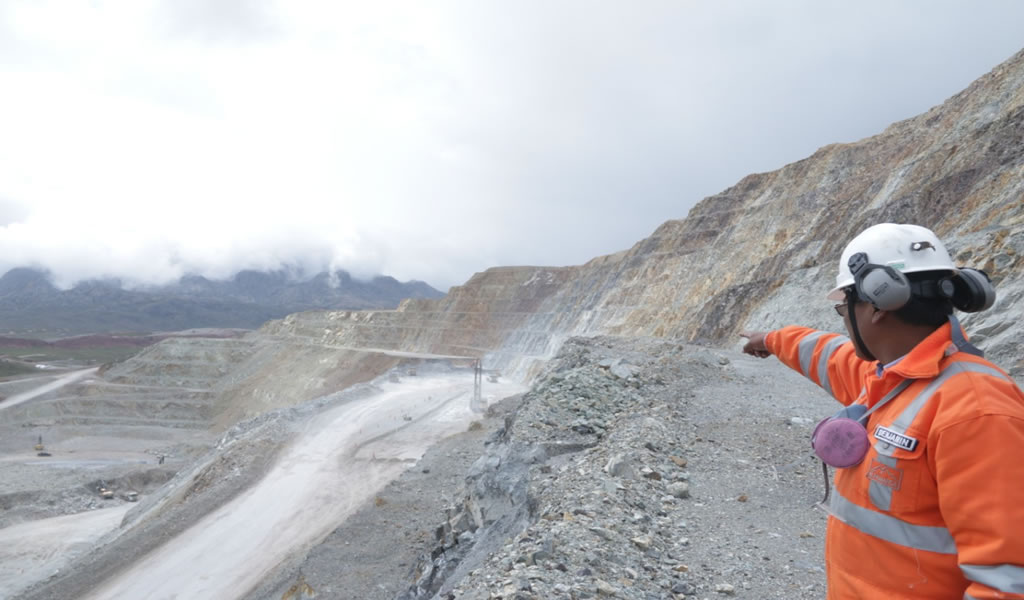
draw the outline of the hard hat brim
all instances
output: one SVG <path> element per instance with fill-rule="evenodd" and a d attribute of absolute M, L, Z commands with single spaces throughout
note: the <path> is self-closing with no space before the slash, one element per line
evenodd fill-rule
<path fill-rule="evenodd" d="M 831 301 L 839 301 L 844 300 L 846 296 L 844 290 L 846 286 L 841 286 L 833 289 L 827 294 L 826 298 Z"/>

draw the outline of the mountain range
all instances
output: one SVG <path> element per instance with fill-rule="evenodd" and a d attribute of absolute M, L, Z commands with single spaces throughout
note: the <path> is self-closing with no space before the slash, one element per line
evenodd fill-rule
<path fill-rule="evenodd" d="M 168 285 L 129 288 L 119 279 L 87 280 L 63 291 L 54 285 L 45 271 L 28 268 L 15 268 L 0 277 L 0 333 L 47 337 L 57 337 L 87 333 L 173 331 L 196 328 L 254 328 L 268 320 L 311 309 L 393 309 L 405 298 L 439 298 L 445 295 L 422 281 L 400 282 L 387 275 L 366 280 L 355 279 L 346 271 L 322 272 L 311 278 L 300 278 L 285 270 L 266 272 L 244 270 L 225 280 L 214 280 L 190 274 Z"/>

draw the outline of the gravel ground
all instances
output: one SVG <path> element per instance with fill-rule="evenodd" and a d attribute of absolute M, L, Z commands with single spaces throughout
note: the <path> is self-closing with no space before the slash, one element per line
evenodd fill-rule
<path fill-rule="evenodd" d="M 570 340 L 524 400 L 513 421 L 472 468 L 461 510 L 454 508 L 441 541 L 434 543 L 415 572 L 420 580 L 403 598 L 521 599 L 610 597 L 643 599 L 724 596 L 752 598 L 820 598 L 825 595 L 822 550 L 825 515 L 813 507 L 823 493 L 822 475 L 810 457 L 808 438 L 812 424 L 835 408 L 822 391 L 774 361 L 762 361 L 736 353 L 651 340 L 598 338 Z M 503 494 L 516 496 L 519 484 L 508 484 L 499 473 L 512 462 L 504 446 L 529 457 L 520 504 L 526 507 L 524 525 L 509 536 L 506 515 L 496 516 L 494 498 Z"/>

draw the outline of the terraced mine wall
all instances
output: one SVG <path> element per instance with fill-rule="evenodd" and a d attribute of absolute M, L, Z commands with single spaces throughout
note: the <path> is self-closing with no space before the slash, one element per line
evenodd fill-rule
<path fill-rule="evenodd" d="M 332 357 L 333 348 L 371 348 L 482 356 L 486 366 L 528 380 L 570 335 L 652 336 L 715 345 L 735 345 L 738 331 L 745 328 L 770 328 L 797 322 L 834 331 L 842 326 L 823 297 L 833 284 L 837 258 L 846 242 L 864 228 L 879 222 L 911 222 L 931 227 L 945 240 L 959 265 L 986 269 L 997 284 L 1000 296 L 993 310 L 962 318 L 968 330 L 990 356 L 1017 376 L 1024 375 L 1020 301 L 1024 292 L 1024 51 L 939 106 L 856 143 L 829 145 L 810 157 L 773 172 L 750 175 L 732 187 L 697 204 L 685 219 L 667 222 L 631 248 L 575 267 L 497 267 L 478 274 L 440 300 L 408 300 L 395 311 L 300 313 L 265 325 L 258 335 L 318 348 Z"/>

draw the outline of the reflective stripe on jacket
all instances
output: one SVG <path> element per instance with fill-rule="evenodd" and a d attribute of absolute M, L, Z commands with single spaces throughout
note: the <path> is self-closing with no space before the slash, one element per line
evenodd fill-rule
<path fill-rule="evenodd" d="M 845 406 L 857 401 L 870 407 L 905 380 L 913 382 L 870 416 L 867 427 L 872 446 L 859 466 L 837 470 L 827 532 L 826 559 L 830 599 L 870 598 L 989 599 L 1024 599 L 1024 403 L 1024 394 L 1007 374 L 984 359 L 959 350 L 952 340 L 952 324 L 946 323 L 878 377 L 875 364 L 859 359 L 846 337 L 799 327 L 787 327 L 767 334 L 766 347 L 783 362 L 815 382 Z"/>

